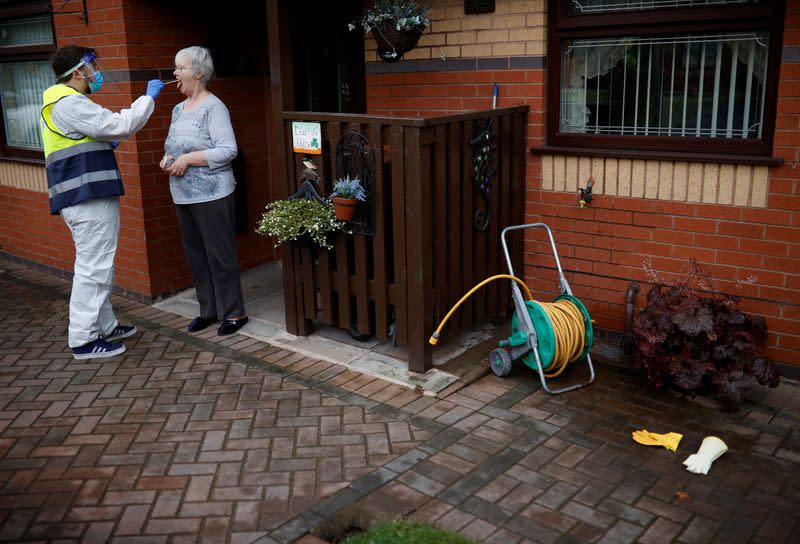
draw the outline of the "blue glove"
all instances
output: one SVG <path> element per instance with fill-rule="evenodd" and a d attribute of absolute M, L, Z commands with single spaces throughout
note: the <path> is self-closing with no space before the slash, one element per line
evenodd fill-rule
<path fill-rule="evenodd" d="M 163 82 L 158 79 L 153 79 L 148 82 L 146 91 L 146 95 L 151 97 L 154 101 L 157 98 L 164 86 Z"/>
<path fill-rule="evenodd" d="M 111 149 L 113 150 L 115 149 L 119 146 L 120 142 L 121 141 L 112 141 L 111 144 Z"/>

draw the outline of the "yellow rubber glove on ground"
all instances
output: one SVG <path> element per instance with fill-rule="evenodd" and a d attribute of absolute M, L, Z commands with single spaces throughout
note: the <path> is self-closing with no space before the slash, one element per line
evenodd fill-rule
<path fill-rule="evenodd" d="M 632 432 L 632 439 L 635 441 L 644 445 L 653 445 L 662 446 L 671 451 L 675 452 L 683 435 L 681 434 L 672 432 L 663 434 L 652 433 L 645 429 Z"/>
<path fill-rule="evenodd" d="M 637 442 L 641 444 L 650 446 L 657 445 L 661 445 L 659 441 L 651 437 L 648 431 L 645 429 L 632 432 L 632 439 Z"/>

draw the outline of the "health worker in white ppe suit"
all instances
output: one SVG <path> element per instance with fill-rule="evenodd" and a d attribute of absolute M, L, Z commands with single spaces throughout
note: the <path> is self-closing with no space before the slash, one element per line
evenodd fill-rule
<path fill-rule="evenodd" d="M 145 94 L 132 103 L 130 108 L 115 113 L 93 102 L 88 96 L 99 91 L 103 84 L 103 74 L 98 69 L 96 52 L 92 49 L 71 45 L 56 50 L 51 61 L 57 83 L 44 91 L 40 125 L 43 139 L 51 214 L 60 214 L 71 232 L 76 252 L 69 315 L 68 343 L 75 359 L 107 358 L 123 353 L 126 347 L 117 341 L 137 333 L 135 325 L 122 325 L 116 319 L 110 300 L 114 279 L 114 260 L 119 236 L 119 198 L 124 192 L 121 177 L 113 150 L 121 139 L 128 138 L 143 127 L 154 110 L 154 102 L 163 87 L 161 80 L 149 80 Z"/>

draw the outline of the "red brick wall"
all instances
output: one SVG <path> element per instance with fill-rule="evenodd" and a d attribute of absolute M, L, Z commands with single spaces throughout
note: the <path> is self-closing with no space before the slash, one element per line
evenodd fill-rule
<path fill-rule="evenodd" d="M 60 216 L 50 216 L 47 194 L 5 186 L 0 186 L 0 250 L 33 261 L 63 270 L 71 270 L 74 259 L 71 236 Z"/>
<path fill-rule="evenodd" d="M 59 216 L 50 216 L 47 194 L 2 186 L 0 190 L 0 201 L 4 211 L 0 219 L 0 241 L 3 251 L 60 270 L 71 271 L 74 258 L 74 247 L 68 229 Z M 120 2 L 89 0 L 87 4 L 90 14 L 88 26 L 75 14 L 55 14 L 56 45 L 80 44 L 95 47 L 102 58 L 102 69 L 107 71 L 127 68 L 125 47 L 113 44 L 124 43 L 123 9 Z M 117 264 L 117 284 L 145 295 L 150 293 L 149 282 L 143 274 L 135 272 L 141 265 L 131 266 L 130 262 L 146 262 L 141 232 L 138 237 L 127 236 L 131 241 L 121 241 Z M 137 194 L 136 179 L 131 183 L 132 169 L 126 158 L 130 156 L 134 144 L 124 143 L 117 152 L 126 185 L 127 195 L 121 199 L 123 233 L 142 228 L 141 213 L 136 210 L 131 194 Z M 106 83 L 102 92 L 92 99 L 111 109 L 119 109 L 130 104 L 131 98 L 128 84 Z"/>
<path fill-rule="evenodd" d="M 156 102 L 156 109 L 145 128 L 117 148 L 117 157 L 127 193 L 122 199 L 120 242 L 116 260 L 116 282 L 119 287 L 147 296 L 160 296 L 192 285 L 168 188 L 168 178 L 158 168 L 173 106 L 184 98 L 171 86 L 164 90 Z M 94 100 L 114 110 L 122 109 L 143 93 L 148 79 L 160 75 L 146 71 L 161 70 L 160 77 L 170 79 L 175 53 L 185 46 L 202 44 L 214 22 L 208 17 L 157 2 L 106 0 L 88 0 L 89 25 L 73 14 L 55 14 L 57 45 L 79 44 L 97 48 L 103 71 L 143 70 L 132 82 L 108 82 Z M 241 267 L 245 269 L 273 260 L 276 255 L 269 240 L 254 233 L 255 223 L 263 207 L 269 200 L 269 138 L 267 106 L 270 102 L 266 70 L 255 76 L 223 78 L 212 82 L 211 88 L 229 107 L 240 150 L 244 154 L 248 219 L 247 230 L 237 236 Z M 4 210 L 0 223 L 0 250 L 62 270 L 72 271 L 74 248 L 68 231 L 60 217 L 49 215 L 46 195 L 2 186 L 0 190 L 0 202 Z"/>
<path fill-rule="evenodd" d="M 169 293 L 192 284 L 183 250 L 174 209 L 169 193 L 167 177 L 156 166 L 163 154 L 163 143 L 167 133 L 173 106 L 185 98 L 171 85 L 158 98 L 156 110 L 146 128 L 138 134 L 136 155 L 131 157 L 131 165 L 138 170 L 141 203 L 147 235 L 148 268 L 146 272 L 151 282 L 150 292 L 154 294 Z M 245 269 L 273 260 L 275 256 L 271 241 L 253 232 L 259 214 L 269 199 L 269 151 L 267 106 L 270 102 L 269 87 L 265 75 L 218 78 L 209 87 L 228 106 L 241 154 L 245 163 L 245 179 L 239 190 L 245 189 L 248 214 L 247 229 L 237 236 L 241 267 Z M 126 3 L 125 19 L 129 64 L 131 70 L 163 69 L 161 78 L 170 79 L 175 53 L 184 47 L 206 43 L 210 31 L 219 26 L 219 21 L 175 6 L 167 7 L 158 2 L 131 2 Z M 144 89 L 146 81 L 137 81 L 133 87 Z M 230 27 L 230 39 L 235 40 L 236 27 Z M 262 74 L 266 74 L 265 65 L 261 65 Z"/>
<path fill-rule="evenodd" d="M 800 211 L 800 182 L 798 178 L 800 156 L 800 64 L 782 64 L 774 155 L 784 158 L 786 165 L 770 169 L 767 209 L 609 196 L 599 196 L 588 208 L 580 209 L 575 192 L 542 191 L 541 160 L 537 155 L 528 155 L 526 167 L 526 222 L 545 222 L 553 229 L 561 261 L 573 291 L 588 307 L 599 328 L 624 331 L 624 295 L 630 281 L 638 281 L 646 292 L 643 262 L 650 259 L 655 269 L 669 274 L 683 270 L 689 257 L 696 257 L 726 290 L 734 289 L 736 281 L 755 275 L 758 282 L 743 289 L 743 309 L 766 317 L 770 333 L 769 356 L 777 361 L 800 366 Z M 529 104 L 528 145 L 532 146 L 544 143 L 545 70 L 378 73 L 367 77 L 369 113 L 424 115 L 490 107 L 492 83 L 500 83 L 499 106 Z M 555 293 L 556 286 L 549 247 L 538 234 L 527 237 L 525 280 L 542 300 L 550 300 Z M 800 46 L 800 1 L 790 0 L 786 17 L 785 47 Z M 644 291 L 637 299 L 638 306 L 644 303 Z"/>
<path fill-rule="evenodd" d="M 750 245 L 763 255 L 763 267 L 766 273 L 776 273 L 775 285 L 761 288 L 759 294 L 777 302 L 767 309 L 770 315 L 768 319 L 773 345 L 771 357 L 800 365 L 800 172 L 797 168 L 800 163 L 800 63 L 783 63 L 781 67 L 774 153 L 784 159 L 784 165 L 771 171 L 769 190 L 769 211 L 752 217 L 751 222 L 763 225 L 762 235 L 755 238 Z M 800 47 L 800 0 L 787 0 L 784 33 L 784 47 Z M 779 275 L 784 277 L 781 285 Z"/>

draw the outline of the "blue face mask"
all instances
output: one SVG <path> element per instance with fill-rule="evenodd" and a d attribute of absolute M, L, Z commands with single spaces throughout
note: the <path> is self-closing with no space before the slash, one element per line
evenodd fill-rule
<path fill-rule="evenodd" d="M 94 74 L 94 81 L 88 82 L 89 89 L 92 94 L 96 93 L 100 90 L 102 86 L 104 81 L 102 72 L 96 71 Z"/>

